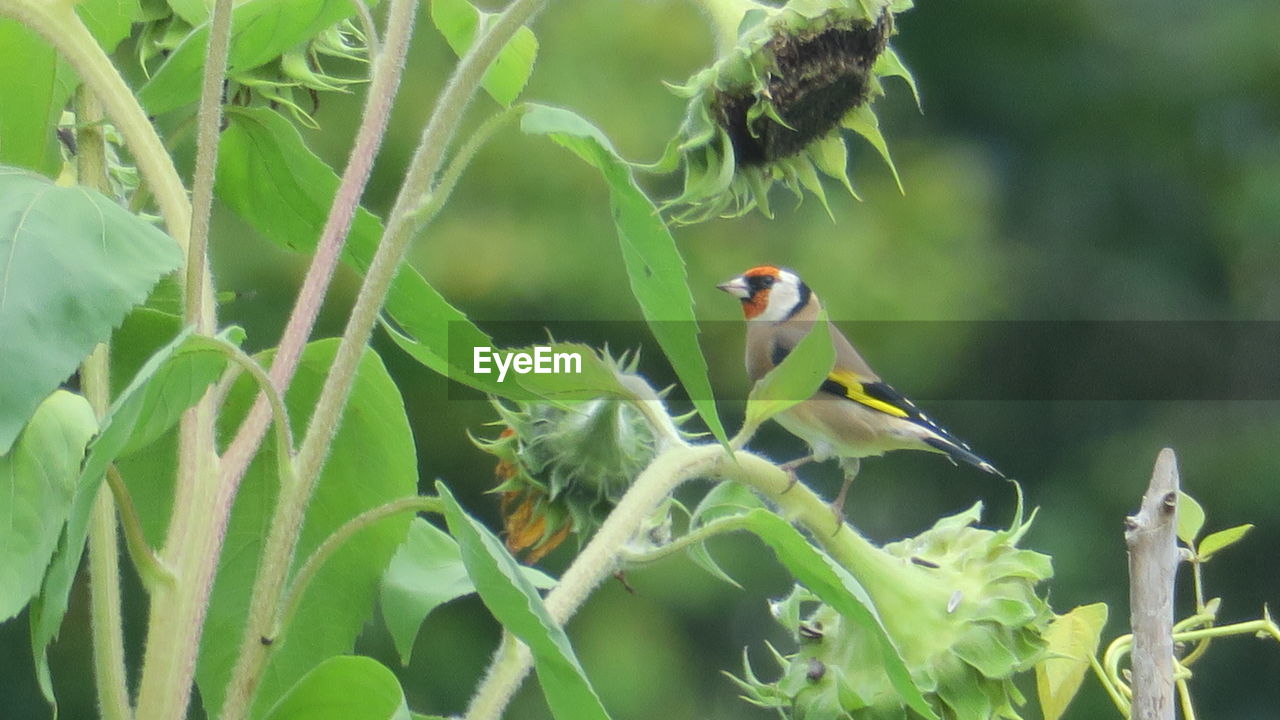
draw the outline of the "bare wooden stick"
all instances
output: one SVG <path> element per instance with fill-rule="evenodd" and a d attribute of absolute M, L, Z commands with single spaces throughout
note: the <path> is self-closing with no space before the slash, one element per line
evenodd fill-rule
<path fill-rule="evenodd" d="M 1137 514 L 1126 518 L 1125 536 L 1129 558 L 1131 625 L 1134 640 L 1131 658 L 1133 698 L 1131 720 L 1175 720 L 1173 647 L 1172 630 L 1174 617 L 1173 596 L 1178 557 L 1176 542 L 1176 517 L 1179 483 L 1175 452 L 1165 447 L 1157 457 L 1150 483 Z"/>

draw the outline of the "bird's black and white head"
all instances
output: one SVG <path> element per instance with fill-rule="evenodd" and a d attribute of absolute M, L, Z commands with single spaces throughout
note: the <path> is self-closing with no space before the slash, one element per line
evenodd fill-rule
<path fill-rule="evenodd" d="M 811 290 L 793 271 L 773 266 L 758 266 L 716 287 L 735 296 L 741 301 L 744 314 L 747 320 L 781 322 L 794 316 L 809 304 L 812 298 Z"/>

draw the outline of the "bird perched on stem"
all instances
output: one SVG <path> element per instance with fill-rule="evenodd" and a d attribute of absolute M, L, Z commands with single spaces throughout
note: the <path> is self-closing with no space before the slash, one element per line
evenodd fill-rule
<path fill-rule="evenodd" d="M 861 458 L 899 449 L 925 450 L 947 455 L 953 462 L 964 462 L 1003 478 L 1003 474 L 924 413 L 914 403 L 882 381 L 835 326 L 827 322 L 835 355 L 835 365 L 815 395 L 777 414 L 774 419 L 808 444 L 813 454 L 782 466 L 794 476 L 795 468 L 807 462 L 837 458 L 846 478 L 832 506 L 840 514 L 849 485 L 857 474 Z M 819 317 L 821 305 L 817 295 L 792 271 L 772 266 L 759 266 L 717 286 L 740 300 L 747 321 L 746 366 L 749 377 L 756 383 L 781 362 L 809 332 Z"/>

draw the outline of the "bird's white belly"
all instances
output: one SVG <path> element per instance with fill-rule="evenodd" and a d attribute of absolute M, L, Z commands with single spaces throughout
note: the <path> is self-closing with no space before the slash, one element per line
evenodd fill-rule
<path fill-rule="evenodd" d="M 823 399 L 807 401 L 775 416 L 774 419 L 788 431 L 804 440 L 811 448 L 815 460 L 819 462 L 834 458 L 856 458 L 882 455 L 887 451 L 914 447 L 923 449 L 920 439 L 922 429 L 912 423 L 851 403 L 836 399 L 830 400 Z M 832 412 L 838 414 L 840 431 L 832 426 Z"/>

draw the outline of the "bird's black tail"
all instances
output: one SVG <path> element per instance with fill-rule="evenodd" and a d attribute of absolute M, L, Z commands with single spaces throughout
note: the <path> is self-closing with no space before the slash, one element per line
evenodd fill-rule
<path fill-rule="evenodd" d="M 966 445 L 960 442 L 938 436 L 923 439 L 925 443 L 950 457 L 955 462 L 964 462 L 1004 479 L 1005 475 L 987 461 L 976 454 Z"/>

